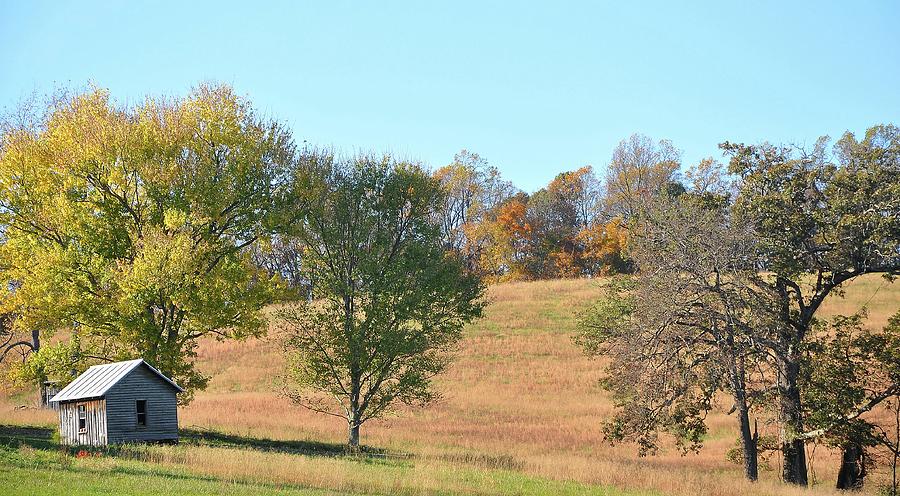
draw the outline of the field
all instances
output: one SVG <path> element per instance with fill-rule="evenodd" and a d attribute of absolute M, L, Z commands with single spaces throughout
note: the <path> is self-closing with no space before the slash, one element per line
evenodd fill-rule
<path fill-rule="evenodd" d="M 403 410 L 392 417 L 362 426 L 362 442 L 369 447 L 368 454 L 358 457 L 344 456 L 341 449 L 346 433 L 342 422 L 298 408 L 278 394 L 278 377 L 282 369 L 277 331 L 262 339 L 239 343 L 203 342 L 199 359 L 200 368 L 213 377 L 210 387 L 179 413 L 184 439 L 179 446 L 130 447 L 81 458 L 56 449 L 52 440 L 53 412 L 15 407 L 33 403 L 33 394 L 4 395 L 0 403 L 0 439 L 7 447 L 0 450 L 0 493 L 21 494 L 99 494 L 107 492 L 154 494 L 187 494 L 213 492 L 228 494 L 657 494 L 692 495 L 831 494 L 837 468 L 835 455 L 822 446 L 810 450 L 813 490 L 790 489 L 778 483 L 778 457 L 772 457 L 758 484 L 744 483 L 740 467 L 728 461 L 724 453 L 736 443 L 735 419 L 720 412 L 710 415 L 710 433 L 701 452 L 684 456 L 670 447 L 655 457 L 639 458 L 633 445 L 611 446 L 603 441 L 601 426 L 612 406 L 598 385 L 603 363 L 584 356 L 572 341 L 576 314 L 604 294 L 602 280 L 562 280 L 497 285 L 489 290 L 490 303 L 484 319 L 469 327 L 452 368 L 437 381 L 443 398 L 427 409 Z M 900 306 L 900 287 L 877 277 L 866 277 L 848 286 L 845 298 L 827 301 L 826 314 L 854 312 L 866 304 L 871 326 L 882 326 Z M 882 473 L 875 473 L 868 491 L 874 492 Z"/>

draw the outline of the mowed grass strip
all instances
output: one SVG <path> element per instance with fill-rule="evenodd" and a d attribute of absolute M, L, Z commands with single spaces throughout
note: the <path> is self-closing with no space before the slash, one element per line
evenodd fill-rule
<path fill-rule="evenodd" d="M 171 496 L 207 494 L 261 496 L 280 496 L 284 495 L 315 496 L 347 494 L 333 491 L 288 487 L 282 484 L 253 484 L 198 475 L 184 470 L 171 470 L 153 464 L 137 461 L 106 458 L 76 458 L 62 452 L 21 447 L 17 449 L 6 446 L 0 449 L 0 495 L 32 496 L 86 496 L 115 494 L 120 495 L 148 495 Z"/>
<path fill-rule="evenodd" d="M 362 457 L 331 458 L 227 448 L 196 446 L 133 446 L 96 456 L 76 457 L 59 450 L 36 449 L 23 444 L 19 448 L 7 446 L 0 449 L 0 494 L 31 495 L 95 495 L 118 494 L 182 495 L 195 494 L 288 495 L 388 494 L 409 495 L 446 495 L 459 494 L 482 495 L 586 495 L 625 496 L 653 493 L 624 491 L 569 482 L 561 482 L 531 477 L 512 471 L 474 469 L 456 465 L 384 460 Z"/>

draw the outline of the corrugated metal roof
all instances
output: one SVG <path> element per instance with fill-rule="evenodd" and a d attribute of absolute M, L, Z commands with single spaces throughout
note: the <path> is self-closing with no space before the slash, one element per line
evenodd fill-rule
<path fill-rule="evenodd" d="M 181 392 L 184 390 L 142 359 L 133 360 L 92 366 L 50 399 L 49 402 L 59 402 L 102 397 L 112 387 L 137 367 L 143 364 L 160 377 Z"/>

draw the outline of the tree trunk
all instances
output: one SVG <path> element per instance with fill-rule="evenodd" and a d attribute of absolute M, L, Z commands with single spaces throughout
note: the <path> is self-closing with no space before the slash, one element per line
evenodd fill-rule
<path fill-rule="evenodd" d="M 804 486 L 808 485 L 807 463 L 805 453 L 805 440 L 797 439 L 797 435 L 803 432 L 802 409 L 800 394 L 797 383 L 799 374 L 799 366 L 797 357 L 790 355 L 779 359 L 779 371 L 778 384 L 780 393 L 779 414 L 779 419 L 782 426 L 783 482 Z"/>
<path fill-rule="evenodd" d="M 749 414 L 746 402 L 742 405 L 738 405 L 738 409 L 744 462 L 745 477 L 750 481 L 756 481 L 758 478 L 758 432 L 751 432 Z"/>
<path fill-rule="evenodd" d="M 359 408 L 358 401 L 359 395 L 356 386 L 357 381 L 353 381 L 354 387 L 351 398 L 348 420 L 348 449 L 350 453 L 358 453 L 360 449 L 359 446 L 359 431 L 361 423 L 360 421 L 361 415 Z"/>
<path fill-rule="evenodd" d="M 732 368 L 732 386 L 734 399 L 738 414 L 739 425 L 741 437 L 745 474 L 745 477 L 750 481 L 756 481 L 758 478 L 758 434 L 755 429 L 751 430 L 748 405 L 746 395 L 746 386 L 744 378 L 744 371 L 743 364 L 741 361 L 739 366 L 737 362 Z"/>
<path fill-rule="evenodd" d="M 898 492 L 898 474 L 897 470 L 898 464 L 898 459 L 900 459 L 900 395 L 897 395 L 894 407 L 895 424 L 894 429 L 895 429 L 894 444 L 891 448 L 892 454 L 892 461 L 891 465 L 892 473 L 891 496 L 897 496 Z"/>
<path fill-rule="evenodd" d="M 858 490 L 862 488 L 866 474 L 865 461 L 865 451 L 863 447 L 856 443 L 851 443 L 843 447 L 842 461 L 837 480 L 837 489 L 848 490 Z"/>
<path fill-rule="evenodd" d="M 803 440 L 787 440 L 782 442 L 782 450 L 784 461 L 783 472 L 782 476 L 784 482 L 804 486 L 808 485 L 805 451 L 805 444 Z"/>
<path fill-rule="evenodd" d="M 32 352 L 37 353 L 40 349 L 40 331 L 35 328 L 32 332 Z"/>
<path fill-rule="evenodd" d="M 351 420 L 348 425 L 349 429 L 348 446 L 350 452 L 355 453 L 359 452 L 359 430 L 360 426 L 355 420 Z"/>
<path fill-rule="evenodd" d="M 344 331 L 350 353 L 349 368 L 350 384 L 348 412 L 348 448 L 351 453 L 359 453 L 359 431 L 361 415 L 360 407 L 361 397 L 361 386 L 362 368 L 360 364 L 363 355 L 358 337 L 354 332 L 354 299 L 347 293 L 343 297 L 343 309 Z M 348 277 L 346 286 L 352 290 L 354 286 L 354 281 Z"/>
<path fill-rule="evenodd" d="M 898 459 L 900 459 L 900 442 L 898 442 L 893 452 L 892 459 L 891 469 L 892 469 L 891 496 L 898 496 L 898 489 L 900 489 L 900 484 L 898 484 L 898 474 L 897 470 L 898 466 Z"/>

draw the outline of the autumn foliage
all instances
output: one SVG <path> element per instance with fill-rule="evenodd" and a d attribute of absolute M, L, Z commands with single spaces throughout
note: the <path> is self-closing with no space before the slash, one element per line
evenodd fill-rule
<path fill-rule="evenodd" d="M 443 210 L 439 212 L 446 250 L 460 254 L 467 262 L 468 269 L 490 282 L 560 278 L 589 277 L 629 272 L 632 268 L 626 253 L 629 229 L 633 227 L 636 212 L 651 198 L 683 188 L 677 177 L 679 159 L 677 151 L 667 141 L 655 142 L 645 137 L 636 135 L 622 141 L 616 149 L 603 177 L 598 176 L 593 167 L 587 166 L 558 174 L 548 185 L 531 194 L 517 190 L 481 157 L 464 150 L 455 157 L 453 163 L 435 170 L 434 175 L 444 187 L 446 197 Z"/>

